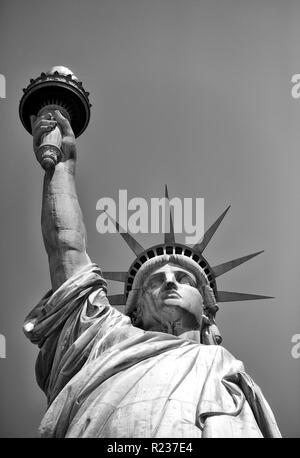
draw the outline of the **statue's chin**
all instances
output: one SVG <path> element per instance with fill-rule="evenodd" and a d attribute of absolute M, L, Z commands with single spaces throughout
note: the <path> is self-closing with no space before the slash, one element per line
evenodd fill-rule
<path fill-rule="evenodd" d="M 165 317 L 171 321 L 177 320 L 182 318 L 187 312 L 180 305 L 179 303 L 178 305 L 172 300 L 166 300 L 162 309 L 162 316 Z"/>

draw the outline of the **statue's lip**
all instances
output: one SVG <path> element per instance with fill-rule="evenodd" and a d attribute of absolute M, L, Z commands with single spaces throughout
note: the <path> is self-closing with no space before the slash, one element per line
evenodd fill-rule
<path fill-rule="evenodd" d="M 181 296 L 177 291 L 173 290 L 167 290 L 169 291 L 165 291 L 162 295 L 162 299 L 175 298 L 180 299 L 181 297 Z"/>

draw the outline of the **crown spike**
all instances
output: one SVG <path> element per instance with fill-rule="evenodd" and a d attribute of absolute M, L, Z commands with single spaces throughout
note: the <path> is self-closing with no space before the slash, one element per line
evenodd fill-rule
<path fill-rule="evenodd" d="M 210 227 L 205 233 L 200 243 L 195 244 L 192 248 L 200 254 L 203 252 L 213 236 L 220 224 L 224 218 L 230 207 L 230 204 L 226 209 L 220 216 Z"/>
<path fill-rule="evenodd" d="M 253 300 L 268 299 L 272 299 L 275 297 L 259 295 L 252 294 L 248 294 L 236 292 L 218 291 L 217 294 L 217 302 L 223 302 L 240 301 Z"/>
<path fill-rule="evenodd" d="M 131 234 L 126 231 L 121 227 L 117 221 L 115 221 L 106 211 L 106 213 L 110 219 L 115 225 L 118 231 L 129 247 L 135 254 L 138 257 L 141 253 L 145 251 L 143 247 L 133 238 Z"/>
<path fill-rule="evenodd" d="M 164 235 L 164 243 L 167 244 L 174 245 L 175 243 L 174 228 L 173 224 L 173 220 L 170 206 L 169 207 L 169 232 L 166 232 Z M 165 197 L 168 201 L 169 203 L 169 197 L 167 185 L 165 185 Z"/>
<path fill-rule="evenodd" d="M 115 281 L 124 282 L 125 284 L 127 277 L 127 272 L 115 271 L 105 271 L 107 272 L 103 272 L 103 277 L 107 280 L 111 280 Z"/>
<path fill-rule="evenodd" d="M 215 277 L 218 277 L 231 270 L 243 263 L 248 261 L 254 257 L 264 252 L 264 250 L 261 251 L 257 252 L 256 252 L 252 254 L 234 259 L 234 260 L 229 261 L 213 267 L 212 268 L 213 273 Z"/>

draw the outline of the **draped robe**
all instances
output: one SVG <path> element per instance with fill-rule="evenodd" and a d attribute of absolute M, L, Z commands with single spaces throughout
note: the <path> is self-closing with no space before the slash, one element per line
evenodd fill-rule
<path fill-rule="evenodd" d="M 197 343 L 189 333 L 179 337 L 159 332 L 147 331 L 134 327 L 129 318 L 110 305 L 106 295 L 106 283 L 97 264 L 90 264 L 70 278 L 55 292 L 49 291 L 27 317 L 24 326 L 25 335 L 40 348 L 36 364 L 36 375 L 38 384 L 47 396 L 48 408 L 39 428 L 40 437 L 81 437 L 150 438 L 263 437 L 281 437 L 274 416 L 259 388 L 245 371 L 242 362 L 234 358 L 224 347 Z"/>

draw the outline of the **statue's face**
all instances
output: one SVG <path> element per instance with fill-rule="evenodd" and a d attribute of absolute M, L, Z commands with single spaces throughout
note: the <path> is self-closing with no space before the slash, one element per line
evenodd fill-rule
<path fill-rule="evenodd" d="M 182 267 L 171 263 L 169 263 L 151 273 L 144 285 L 140 300 L 143 329 L 170 333 L 174 335 L 178 335 L 190 330 L 200 329 L 203 306 L 202 296 L 197 288 L 197 283 L 195 275 Z"/>

